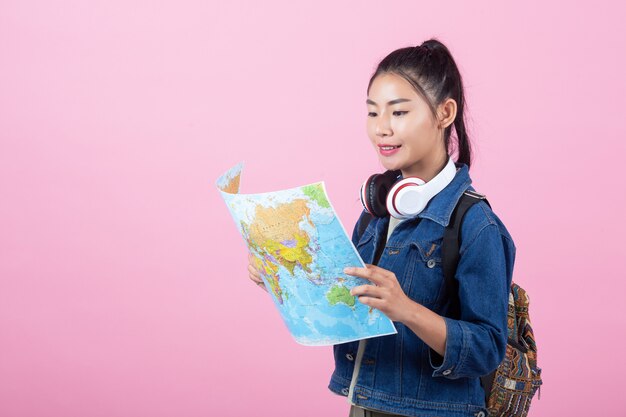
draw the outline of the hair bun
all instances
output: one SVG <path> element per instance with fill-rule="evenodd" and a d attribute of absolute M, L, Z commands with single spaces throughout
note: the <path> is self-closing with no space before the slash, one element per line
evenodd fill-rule
<path fill-rule="evenodd" d="M 420 45 L 420 49 L 421 47 L 425 52 L 428 57 L 430 57 L 432 54 L 433 48 L 427 44 L 426 43 L 422 43 L 422 45 Z"/>

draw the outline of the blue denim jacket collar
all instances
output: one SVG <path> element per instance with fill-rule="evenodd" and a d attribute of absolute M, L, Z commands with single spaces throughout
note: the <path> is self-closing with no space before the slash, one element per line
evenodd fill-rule
<path fill-rule="evenodd" d="M 467 165 L 456 163 L 458 169 L 452 181 L 440 192 L 432 198 L 424 209 L 424 210 L 413 217 L 427 218 L 445 227 L 449 224 L 450 219 L 452 212 L 461 196 L 468 188 L 471 185 L 472 181 L 469 175 L 469 169 Z"/>

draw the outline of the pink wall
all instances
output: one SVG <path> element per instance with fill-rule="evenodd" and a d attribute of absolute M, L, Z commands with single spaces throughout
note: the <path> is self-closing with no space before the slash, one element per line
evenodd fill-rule
<path fill-rule="evenodd" d="M 624 386 L 626 325 L 623 305 L 626 277 L 623 272 L 626 198 L 620 165 L 626 155 L 624 117 L 626 31 L 623 25 L 624 7 L 618 2 L 389 2 L 358 1 L 300 5 L 295 2 L 230 2 L 119 0 L 69 1 L 4 0 L 0 6 L 0 417 L 156 416 L 347 416 L 347 403 L 326 389 L 332 366 L 331 348 L 302 348 L 291 339 L 269 297 L 247 279 L 245 247 L 213 183 L 217 176 L 240 160 L 246 161 L 241 192 L 262 192 L 323 180 L 344 223 L 351 227 L 359 211 L 358 188 L 365 177 L 380 168 L 365 136 L 365 88 L 376 63 L 391 50 L 438 36 L 453 51 L 465 79 L 476 158 L 472 171 L 476 188 L 486 194 L 515 239 L 518 250 L 515 278 L 531 294 L 531 310 L 544 376 L 541 400 L 534 403 L 531 416 L 625 416 Z"/>

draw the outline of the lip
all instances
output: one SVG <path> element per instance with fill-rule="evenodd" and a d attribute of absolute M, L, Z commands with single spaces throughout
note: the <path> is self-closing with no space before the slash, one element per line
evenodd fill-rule
<path fill-rule="evenodd" d="M 379 149 L 379 153 L 384 156 L 390 156 L 398 152 L 400 149 L 402 145 L 382 144 L 377 145 Z M 393 147 L 391 146 L 397 146 L 397 147 L 389 150 L 385 150 L 382 148 L 387 147 Z"/>

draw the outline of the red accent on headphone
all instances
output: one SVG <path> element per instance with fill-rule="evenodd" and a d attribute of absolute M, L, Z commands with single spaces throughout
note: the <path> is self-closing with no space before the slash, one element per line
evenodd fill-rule
<path fill-rule="evenodd" d="M 416 184 L 411 182 L 407 182 L 396 189 L 391 199 L 392 205 L 396 213 L 398 213 L 402 214 L 397 208 L 395 203 L 397 194 L 399 193 L 399 191 L 408 186 L 419 186 L 419 184 Z M 408 178 L 403 178 L 403 180 L 405 179 L 412 178 L 416 178 L 423 182 L 425 181 L 418 177 L 406 177 Z"/>

